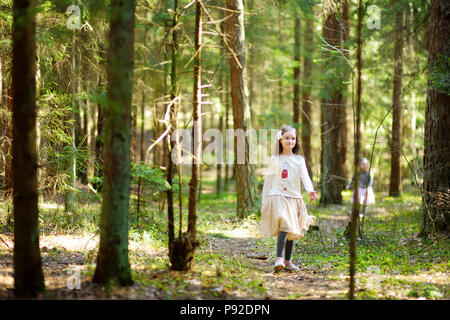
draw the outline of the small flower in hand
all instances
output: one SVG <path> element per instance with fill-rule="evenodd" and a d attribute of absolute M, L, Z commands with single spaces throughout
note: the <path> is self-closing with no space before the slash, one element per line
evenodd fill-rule
<path fill-rule="evenodd" d="M 310 202 L 311 201 L 312 201 L 318 198 L 316 191 L 313 191 L 309 193 Z"/>

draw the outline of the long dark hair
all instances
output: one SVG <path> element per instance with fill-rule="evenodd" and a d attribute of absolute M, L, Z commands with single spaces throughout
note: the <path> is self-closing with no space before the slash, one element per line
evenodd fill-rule
<path fill-rule="evenodd" d="M 302 153 L 301 145 L 299 144 L 299 140 L 297 130 L 293 127 L 288 125 L 284 125 L 281 129 L 282 136 L 285 132 L 294 130 L 296 137 L 296 144 L 292 150 L 293 153 L 297 155 L 302 155 L 303 151 Z M 278 154 L 281 154 L 283 150 L 282 144 L 281 143 L 279 139 L 278 144 Z"/>

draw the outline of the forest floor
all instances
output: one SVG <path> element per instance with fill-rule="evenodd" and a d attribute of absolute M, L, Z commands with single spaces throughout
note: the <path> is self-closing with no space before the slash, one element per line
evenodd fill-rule
<path fill-rule="evenodd" d="M 96 253 L 98 249 L 98 224 L 100 207 L 99 202 L 83 199 L 75 213 L 64 213 L 62 205 L 45 202 L 40 203 L 40 244 L 46 291 L 41 299 L 346 299 L 349 281 L 348 272 L 348 242 L 343 236 L 351 206 L 349 200 L 351 192 L 343 192 L 344 204 L 322 207 L 316 203 L 308 204 L 309 213 L 317 217 L 318 230 L 310 230 L 305 237 L 294 243 L 293 261 L 301 266 L 299 272 L 273 272 L 276 237 L 263 237 L 259 231 L 259 218 L 253 215 L 241 221 L 235 218 L 235 196 L 233 192 L 225 193 L 217 199 L 214 193 L 206 193 L 213 185 L 206 182 L 203 187 L 205 192 L 198 204 L 198 229 L 201 246 L 197 249 L 192 270 L 188 272 L 170 271 L 167 250 L 167 221 L 164 209 L 159 213 L 157 204 L 149 205 L 139 218 L 130 215 L 129 255 L 134 283 L 131 287 L 101 288 L 90 281 L 94 273 Z M 450 248 L 448 239 L 434 241 L 417 237 L 422 216 L 420 195 L 413 191 L 397 199 L 389 197 L 382 193 L 376 193 L 377 204 L 368 209 L 362 238 L 358 240 L 356 285 L 357 299 L 450 299 L 449 275 L 450 265 L 448 260 Z M 13 242 L 12 229 L 7 220 L 7 204 L 0 207 L 0 237 L 4 242 L 0 241 L 0 299 L 13 299 Z M 131 211 L 135 210 L 132 200 Z M 183 208 L 185 217 L 188 209 Z"/>

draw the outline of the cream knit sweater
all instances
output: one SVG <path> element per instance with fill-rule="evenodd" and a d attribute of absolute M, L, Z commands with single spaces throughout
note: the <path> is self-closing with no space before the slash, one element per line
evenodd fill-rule
<path fill-rule="evenodd" d="M 305 159 L 301 156 L 293 154 L 288 156 L 284 155 L 272 155 L 269 160 L 265 174 L 266 176 L 264 181 L 261 208 L 264 207 L 268 195 L 281 195 L 296 198 L 302 198 L 301 191 L 301 185 L 303 184 L 304 189 L 309 193 L 314 191 L 313 185 L 307 170 Z"/>

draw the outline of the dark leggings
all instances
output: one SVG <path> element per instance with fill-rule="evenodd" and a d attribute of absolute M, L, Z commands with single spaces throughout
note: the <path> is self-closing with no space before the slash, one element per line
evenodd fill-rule
<path fill-rule="evenodd" d="M 291 258 L 292 251 L 293 247 L 293 240 L 286 240 L 287 238 L 287 232 L 283 232 L 281 230 L 278 234 L 277 243 L 277 257 L 282 257 L 283 249 L 285 249 L 285 260 L 290 260 Z"/>

